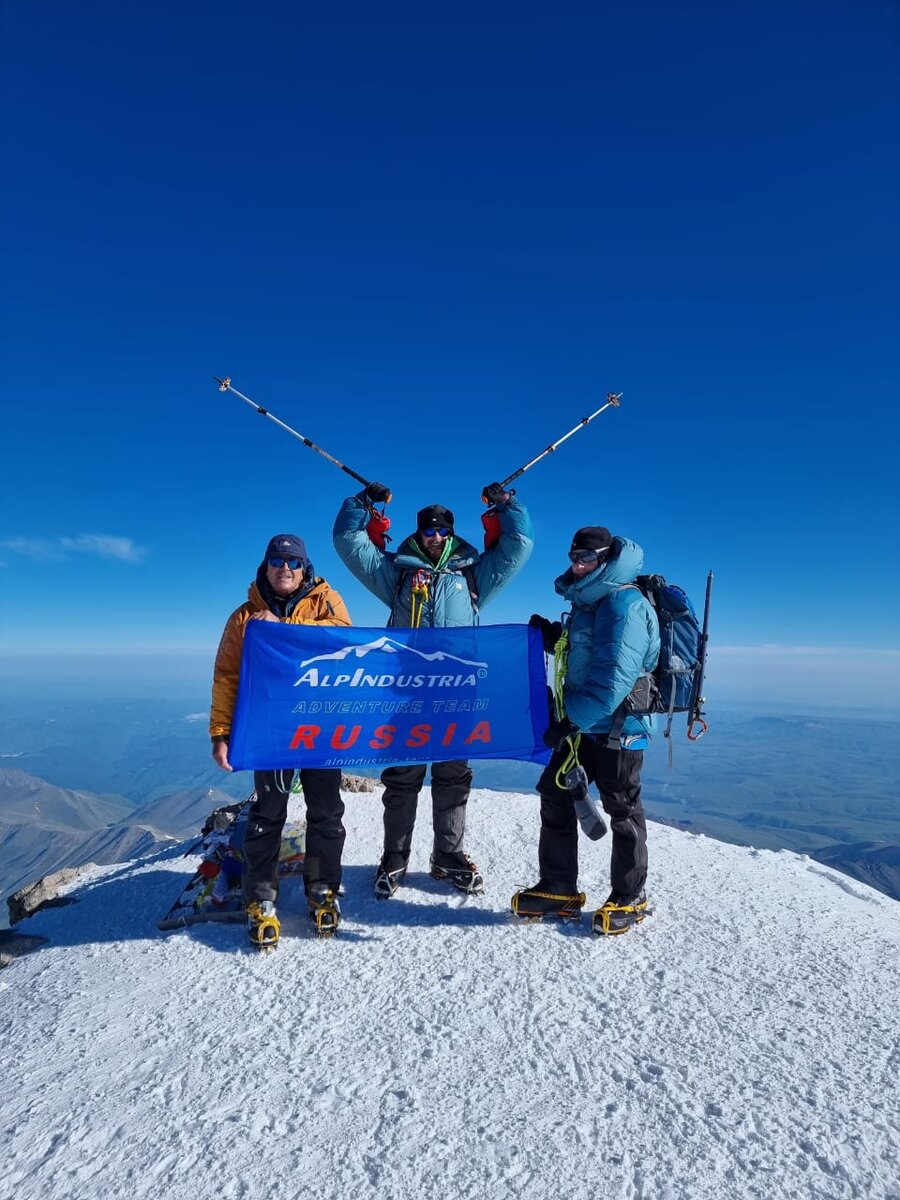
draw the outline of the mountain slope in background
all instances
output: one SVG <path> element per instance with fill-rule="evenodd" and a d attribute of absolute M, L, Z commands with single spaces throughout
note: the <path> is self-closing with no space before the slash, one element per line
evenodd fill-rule
<path fill-rule="evenodd" d="M 131 804 L 120 798 L 99 797 L 89 792 L 60 788 L 16 768 L 1 768 L 0 773 L 0 899 L 4 900 L 19 888 L 61 868 L 79 866 L 86 863 L 106 864 L 120 862 L 159 850 L 171 840 L 168 829 L 163 833 L 148 820 L 133 813 Z M 198 810 L 204 806 L 200 798 L 214 794 L 199 790 L 194 795 Z M 188 805 L 187 797 L 172 803 L 172 814 Z M 0 910 L 0 927 L 5 927 L 8 919 L 5 902 Z M 176 828 L 173 833 L 182 836 L 197 826 L 196 821 L 187 829 Z M 206 807 L 204 818 L 215 804 Z"/>
<path fill-rule="evenodd" d="M 897 903 L 795 853 L 745 850 L 654 824 L 650 830 L 652 918 L 622 938 L 592 941 L 586 927 L 520 926 L 507 912 L 514 887 L 534 880 L 538 823 L 536 798 L 475 791 L 469 804 L 469 847 L 486 874 L 486 895 L 467 899 L 427 876 L 430 804 L 424 793 L 407 884 L 391 902 L 377 902 L 371 892 L 383 812 L 377 795 L 347 794 L 344 923 L 334 941 L 312 937 L 299 882 L 285 882 L 280 897 L 283 945 L 267 957 L 246 946 L 241 926 L 206 925 L 162 935 L 154 928 L 194 865 L 178 847 L 124 867 L 96 871 L 77 888 L 78 905 L 44 911 L 20 928 L 52 942 L 3 972 L 0 1038 L 8 1119 L 0 1129 L 6 1188 L 20 1200 L 92 1200 L 101 1195 L 194 1200 L 199 1195 L 288 1197 L 497 1200 L 563 1195 L 568 1200 L 735 1200 L 789 1196 L 796 1200 L 897 1200 L 900 1183 L 899 1023 L 900 927 Z M 593 908 L 607 892 L 609 844 L 581 842 L 581 880 Z"/>
<path fill-rule="evenodd" d="M 120 797 L 111 798 L 98 796 L 86 791 L 78 791 L 53 785 L 20 769 L 6 767 L 0 769 L 0 821 L 10 825 L 36 820 L 42 825 L 81 830 L 88 830 L 120 821 L 132 812 L 132 805 Z"/>
<path fill-rule="evenodd" d="M 153 826 L 173 836 L 187 837 L 198 832 L 211 812 L 217 808 L 234 803 L 234 797 L 217 788 L 195 788 L 182 790 L 161 798 L 137 810 L 132 817 L 133 821 Z M 252 776 L 248 776 L 250 783 L 247 794 L 252 790 Z"/>

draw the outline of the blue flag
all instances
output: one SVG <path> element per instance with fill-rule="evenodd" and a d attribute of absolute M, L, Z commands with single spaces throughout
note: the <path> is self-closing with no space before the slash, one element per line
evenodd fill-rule
<path fill-rule="evenodd" d="M 545 763 L 550 755 L 540 738 L 549 721 L 544 656 L 540 633 L 524 625 L 507 625 L 433 629 L 379 629 L 287 624 L 250 620 L 245 631 L 239 687 L 229 745 L 229 760 L 235 769 L 270 769 L 304 767 L 354 768 L 461 759 L 515 759 Z"/>

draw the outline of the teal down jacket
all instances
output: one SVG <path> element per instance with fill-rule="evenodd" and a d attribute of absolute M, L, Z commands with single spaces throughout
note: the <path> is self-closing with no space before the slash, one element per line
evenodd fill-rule
<path fill-rule="evenodd" d="M 437 567 L 426 557 L 413 536 L 406 538 L 395 553 L 381 550 L 373 544 L 366 531 L 370 513 L 361 494 L 345 499 L 336 519 L 333 532 L 334 548 L 352 574 L 390 608 L 389 627 L 409 627 L 410 623 L 412 574 L 423 568 L 430 575 L 429 596 L 424 606 L 420 624 L 424 627 L 453 627 L 477 625 L 479 612 L 521 569 L 531 554 L 533 543 L 533 529 L 527 510 L 514 499 L 497 507 L 501 530 L 499 542 L 482 553 L 466 541 L 454 537 L 445 560 Z M 468 566 L 477 594 L 477 603 L 473 601 L 464 570 Z"/>
<path fill-rule="evenodd" d="M 631 587 L 643 564 L 643 550 L 631 540 L 615 537 L 612 557 L 601 567 L 577 580 L 569 569 L 555 581 L 555 589 L 572 607 L 566 622 L 569 633 L 569 651 L 564 696 L 566 714 L 581 731 L 595 735 L 610 731 L 615 713 L 641 675 L 656 668 L 660 650 L 659 628 L 655 611 L 637 587 Z M 623 745 L 632 749 L 642 749 L 654 726 L 654 717 L 629 715 L 625 720 L 622 732 Z"/>

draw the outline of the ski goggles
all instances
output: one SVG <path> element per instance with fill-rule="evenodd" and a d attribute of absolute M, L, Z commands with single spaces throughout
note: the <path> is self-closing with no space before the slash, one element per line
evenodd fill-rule
<path fill-rule="evenodd" d="M 450 537 L 453 531 L 450 527 L 430 527 L 421 530 L 422 535 L 426 537 L 441 536 L 439 537 L 445 538 Z"/>
<path fill-rule="evenodd" d="M 281 568 L 286 566 L 293 571 L 300 569 L 303 565 L 303 560 L 296 558 L 287 559 L 283 557 L 270 557 L 268 560 L 268 565 L 273 568 Z"/>
<path fill-rule="evenodd" d="M 572 564 L 594 564 L 598 562 L 601 554 L 607 552 L 593 549 L 586 549 L 582 550 L 573 550 L 568 553 L 568 558 Z"/>

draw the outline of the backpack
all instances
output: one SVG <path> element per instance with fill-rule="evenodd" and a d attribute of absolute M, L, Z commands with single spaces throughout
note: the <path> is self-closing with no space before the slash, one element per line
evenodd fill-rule
<path fill-rule="evenodd" d="M 638 588 L 654 609 L 658 618 L 660 634 L 660 656 L 654 672 L 641 675 L 616 715 L 608 740 L 609 745 L 620 745 L 622 726 L 627 715 L 669 714 L 663 736 L 669 740 L 674 713 L 689 713 L 687 735 L 690 740 L 698 740 L 708 728 L 702 709 L 705 700 L 702 694 L 707 650 L 709 613 L 713 576 L 710 571 L 707 581 L 703 625 L 699 622 L 692 603 L 682 588 L 668 583 L 662 575 L 640 575 L 632 586 Z M 671 739 L 669 745 L 669 765 L 672 761 Z"/>

